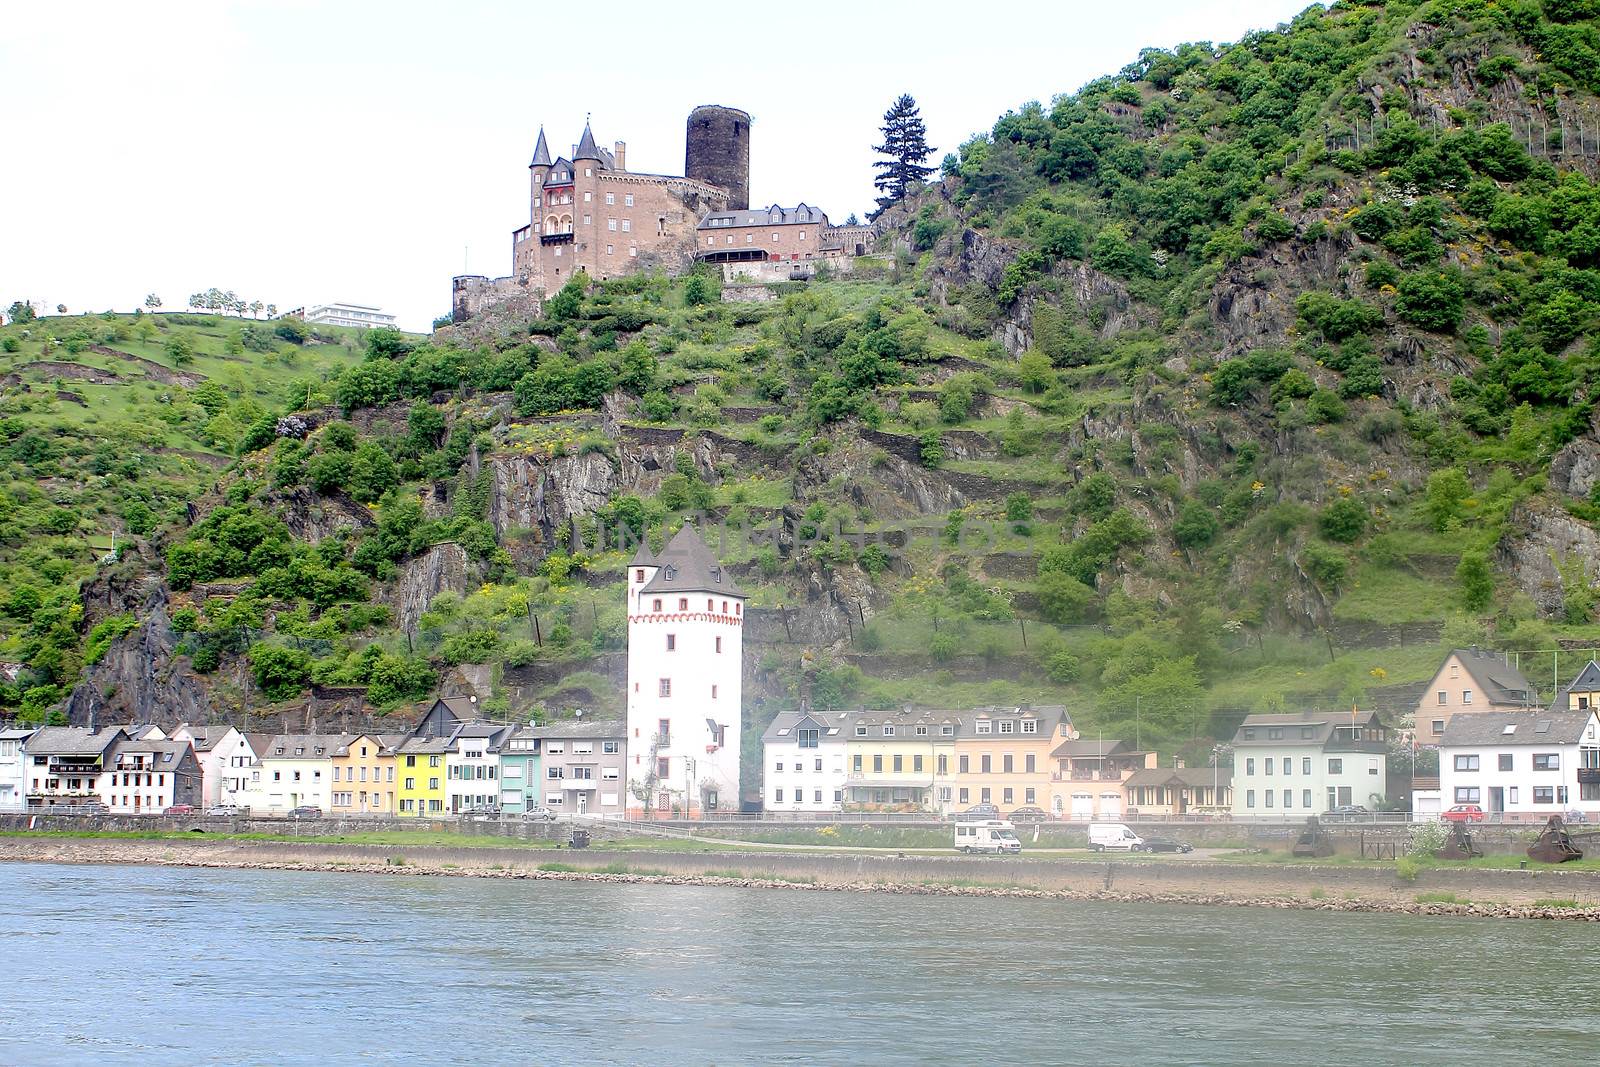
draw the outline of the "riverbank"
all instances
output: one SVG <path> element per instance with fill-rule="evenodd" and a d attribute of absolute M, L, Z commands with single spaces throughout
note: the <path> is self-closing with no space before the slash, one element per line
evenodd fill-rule
<path fill-rule="evenodd" d="M 1117 858 L 1090 863 L 1028 858 L 858 854 L 652 851 L 646 854 L 598 849 L 519 852 L 445 845 L 365 845 L 225 839 L 119 839 L 51 836 L 0 837 L 0 862 L 123 864 L 487 878 L 568 880 L 700 886 L 1197 905 L 1600 922 L 1600 874 L 1559 870 L 1429 869 L 1407 878 L 1392 869 L 1203 862 L 1130 862 Z"/>

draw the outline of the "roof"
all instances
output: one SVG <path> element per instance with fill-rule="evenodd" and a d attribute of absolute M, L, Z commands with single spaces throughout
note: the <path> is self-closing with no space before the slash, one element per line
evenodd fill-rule
<path fill-rule="evenodd" d="M 192 740 L 193 747 L 196 752 L 212 751 L 234 728 L 229 726 L 200 725 L 184 723 L 173 731 L 174 736 L 181 731 L 187 733 Z"/>
<path fill-rule="evenodd" d="M 36 731 L 27 744 L 28 755 L 86 756 L 99 757 L 117 740 L 126 736 L 122 727 L 107 727 L 96 732 L 82 727 L 54 727 L 46 726 Z"/>
<path fill-rule="evenodd" d="M 8 729 L 0 730 L 0 740 L 25 740 L 34 734 L 37 730 L 30 728 L 14 728 Z"/>
<path fill-rule="evenodd" d="M 1575 692 L 1586 694 L 1600 692 L 1600 664 L 1592 659 L 1568 686 L 1561 689 L 1552 704 L 1551 710 L 1563 711 L 1569 709 L 1571 705 L 1570 693 Z"/>
<path fill-rule="evenodd" d="M 596 738 L 607 739 L 624 738 L 626 734 L 626 724 L 619 720 L 576 718 L 555 720 L 531 727 L 533 737 L 544 739 L 577 739 Z"/>
<path fill-rule="evenodd" d="M 552 163 L 543 127 L 541 126 L 539 131 L 533 156 L 529 167 L 548 166 Z"/>
<path fill-rule="evenodd" d="M 462 723 L 453 733 L 451 740 L 458 742 L 462 740 L 482 739 L 490 750 L 497 751 L 517 728 L 511 725 L 482 722 Z"/>
<path fill-rule="evenodd" d="M 801 224 L 824 225 L 828 222 L 825 212 L 802 203 L 791 209 L 777 204 L 764 208 L 707 213 L 698 224 L 698 229 L 778 225 L 796 225 Z"/>
<path fill-rule="evenodd" d="M 629 566 L 649 566 L 653 567 L 659 565 L 659 559 L 650 547 L 648 539 L 642 539 L 634 555 L 629 562 Z"/>
<path fill-rule="evenodd" d="M 1067 740 L 1052 750 L 1051 757 L 1067 757 L 1100 758 L 1115 755 L 1133 755 L 1137 753 L 1121 739 L 1106 740 L 1102 739 L 1094 740 Z"/>
<path fill-rule="evenodd" d="M 1379 719 L 1376 711 L 1346 713 L 1314 710 L 1296 712 L 1251 714 L 1245 718 L 1234 735 L 1232 744 L 1248 746 L 1282 745 L 1290 741 L 1323 746 L 1332 738 L 1336 727 L 1351 725 L 1352 719 L 1357 726 L 1385 728 Z M 1268 736 L 1268 729 L 1289 727 L 1309 728 L 1309 736 L 1305 735 L 1304 729 L 1297 729 L 1295 735 L 1275 738 Z M 1248 730 L 1255 736 L 1245 736 Z"/>
<path fill-rule="evenodd" d="M 254 756 L 258 761 L 272 739 L 273 735 L 262 732 L 248 732 L 243 735 Z"/>
<path fill-rule="evenodd" d="M 331 758 L 341 746 L 348 743 L 349 735 L 295 734 L 278 734 L 270 737 L 264 749 L 255 749 L 256 759 L 318 759 Z"/>
<path fill-rule="evenodd" d="M 381 755 L 386 749 L 390 754 L 404 738 L 404 735 L 391 735 L 387 736 L 373 733 L 360 733 L 343 736 L 332 754 L 336 756 L 349 756 L 352 748 L 361 738 L 368 738 L 379 746 Z"/>
<path fill-rule="evenodd" d="M 1578 743 L 1594 716 L 1593 710 L 1578 711 L 1512 711 L 1458 712 L 1450 718 L 1439 741 L 1440 747 L 1542 745 Z"/>
<path fill-rule="evenodd" d="M 153 762 L 178 764 L 191 754 L 191 747 L 189 742 L 165 740 L 136 740 L 129 738 L 124 738 L 114 745 L 107 758 L 115 757 L 124 753 L 140 753 L 162 758 Z"/>
<path fill-rule="evenodd" d="M 692 524 L 686 522 L 663 549 L 658 558 L 658 570 L 639 592 L 643 593 L 661 593 L 708 592 L 743 598 L 744 594 L 731 575 L 712 555 L 704 540 Z"/>
<path fill-rule="evenodd" d="M 1147 768 L 1136 771 L 1122 783 L 1126 787 L 1143 787 L 1180 786 L 1192 788 L 1212 786 L 1214 782 L 1219 788 L 1231 785 L 1233 773 L 1231 768 L 1223 767 L 1212 768 L 1208 765 L 1203 767 L 1185 768 Z"/>
<path fill-rule="evenodd" d="M 819 730 L 819 740 L 841 741 L 848 736 L 848 722 L 853 713 L 846 711 L 819 711 L 792 710 L 779 713 L 761 736 L 764 743 L 779 743 L 796 740 L 796 731 L 802 728 Z M 802 726 L 812 722 L 815 726 Z"/>
<path fill-rule="evenodd" d="M 1536 690 L 1532 683 L 1501 654 L 1483 649 L 1453 649 L 1449 655 L 1456 657 L 1491 703 L 1527 706 L 1535 703 Z"/>
<path fill-rule="evenodd" d="M 398 752 L 402 754 L 444 754 L 450 751 L 452 743 L 451 739 L 447 737 L 433 737 L 417 738 L 406 739 L 399 747 Z"/>
<path fill-rule="evenodd" d="M 574 161 L 584 159 L 602 160 L 601 155 L 596 143 L 589 124 L 587 121 L 584 130 L 573 156 Z"/>

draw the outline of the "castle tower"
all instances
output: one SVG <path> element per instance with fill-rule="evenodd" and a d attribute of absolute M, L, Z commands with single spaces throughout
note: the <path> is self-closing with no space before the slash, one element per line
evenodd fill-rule
<path fill-rule="evenodd" d="M 530 245 L 525 253 L 515 257 L 516 274 L 525 276 L 529 286 L 539 291 L 544 289 L 542 258 L 537 252 L 539 235 L 543 232 L 544 206 L 544 188 L 552 163 L 544 130 L 541 124 L 530 166 Z"/>
<path fill-rule="evenodd" d="M 728 210 L 748 210 L 749 203 L 750 115 L 743 110 L 715 105 L 696 107 L 687 120 L 685 176 L 725 189 L 729 194 Z"/>
<path fill-rule="evenodd" d="M 742 717 L 742 635 L 744 595 L 692 525 L 685 524 L 657 556 L 643 545 L 629 564 L 627 592 L 628 634 L 627 732 L 628 807 L 631 814 L 687 807 L 693 815 L 709 810 L 738 811 L 740 796 L 740 748 Z"/>

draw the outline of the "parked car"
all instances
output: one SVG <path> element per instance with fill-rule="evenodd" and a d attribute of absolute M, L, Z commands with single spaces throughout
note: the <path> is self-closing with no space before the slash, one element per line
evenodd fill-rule
<path fill-rule="evenodd" d="M 1016 809 L 1008 816 L 1011 822 L 1019 824 L 1031 824 L 1044 822 L 1048 817 L 1044 810 L 1036 806 L 1025 806 Z"/>
<path fill-rule="evenodd" d="M 1467 823 L 1482 822 L 1486 816 L 1479 805 L 1471 804 L 1461 804 L 1451 807 L 1441 814 L 1441 818 L 1446 821 Z"/>
<path fill-rule="evenodd" d="M 1189 853 L 1193 851 L 1193 846 L 1186 842 L 1182 842 L 1171 838 L 1156 836 L 1147 836 L 1143 838 L 1144 850 L 1153 853 Z"/>
<path fill-rule="evenodd" d="M 76 805 L 59 806 L 50 809 L 54 813 L 77 815 L 109 815 L 109 807 L 102 802 L 86 802 Z"/>
<path fill-rule="evenodd" d="M 197 814 L 198 810 L 194 805 L 186 804 L 174 804 L 165 809 L 164 815 L 192 815 Z"/>
<path fill-rule="evenodd" d="M 1146 850 L 1144 839 L 1132 831 L 1125 825 L 1118 823 L 1094 823 L 1088 827 L 1088 839 L 1090 848 L 1095 851 L 1121 851 L 1138 852 Z"/>
<path fill-rule="evenodd" d="M 979 803 L 968 808 L 956 816 L 958 820 L 998 820 L 1000 816 L 998 807 L 991 803 Z"/>
<path fill-rule="evenodd" d="M 1323 821 L 1358 821 L 1368 819 L 1371 813 L 1365 807 L 1360 805 L 1351 804 L 1338 806 L 1329 810 L 1323 817 Z"/>
<path fill-rule="evenodd" d="M 522 815 L 523 821 L 555 821 L 558 817 L 554 811 L 542 805 L 531 805 Z"/>
<path fill-rule="evenodd" d="M 498 807 L 487 805 L 476 805 L 464 809 L 460 812 L 461 816 L 473 821 L 491 821 L 499 818 L 500 811 Z"/>
<path fill-rule="evenodd" d="M 322 811 L 319 806 L 304 805 L 292 809 L 289 813 L 289 818 L 294 819 L 314 819 L 322 817 Z"/>
<path fill-rule="evenodd" d="M 206 810 L 207 817 L 237 817 L 242 813 L 240 808 L 234 805 L 215 805 Z"/>

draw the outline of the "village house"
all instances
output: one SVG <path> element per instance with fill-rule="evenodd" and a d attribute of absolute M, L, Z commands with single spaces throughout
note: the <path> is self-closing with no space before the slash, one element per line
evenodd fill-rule
<path fill-rule="evenodd" d="M 1481 649 L 1452 649 L 1422 694 L 1414 713 L 1415 737 L 1420 744 L 1437 744 L 1444 734 L 1450 718 L 1461 711 L 1529 711 L 1540 707 L 1535 687 L 1503 654 Z"/>
<path fill-rule="evenodd" d="M 332 780 L 329 813 L 339 815 L 393 815 L 397 813 L 396 750 L 402 739 L 399 735 L 363 734 L 340 738 L 331 755 L 330 766 Z"/>
<path fill-rule="evenodd" d="M 1156 752 L 1138 750 L 1121 739 L 1094 739 L 1073 738 L 1059 743 L 1049 752 L 1055 766 L 1050 775 L 1050 797 L 1048 811 L 1052 816 L 1080 821 L 1121 819 L 1125 809 L 1124 783 L 1136 772 L 1156 767 Z"/>
<path fill-rule="evenodd" d="M 1051 803 L 1049 792 L 1052 751 L 1075 736 L 1066 708 L 1055 706 L 980 707 L 961 717 L 957 727 L 954 751 L 956 764 L 956 809 L 963 809 L 972 804 L 995 804 L 1004 815 L 1019 807 L 1038 807 L 1045 811 Z"/>
<path fill-rule="evenodd" d="M 1203 767 L 1145 768 L 1134 772 L 1122 782 L 1126 815 L 1157 816 L 1207 815 L 1228 811 L 1231 805 L 1231 768 L 1208 766 Z"/>
<path fill-rule="evenodd" d="M 0 729 L 0 813 L 20 813 L 26 809 L 27 779 L 26 743 L 35 731 L 31 728 Z"/>
<path fill-rule="evenodd" d="M 842 808 L 847 777 L 847 743 L 852 712 L 786 711 L 778 714 L 762 736 L 765 767 L 763 806 L 767 812 L 801 812 L 838 811 Z"/>
<path fill-rule="evenodd" d="M 460 725 L 479 721 L 482 717 L 477 697 L 470 695 L 438 697 L 407 736 L 415 738 L 449 738 Z"/>
<path fill-rule="evenodd" d="M 470 723 L 459 726 L 451 738 L 452 748 L 447 762 L 446 785 L 447 811 L 451 814 L 493 810 L 499 807 L 501 751 L 505 741 L 515 730 L 513 726 L 488 723 Z"/>
<path fill-rule="evenodd" d="M 397 795 L 399 815 L 420 817 L 437 816 L 444 814 L 447 794 L 444 783 L 447 770 L 447 758 L 452 745 L 450 737 L 412 736 L 399 745 L 396 755 L 396 773 L 399 784 Z"/>
<path fill-rule="evenodd" d="M 531 728 L 530 732 L 538 742 L 543 775 L 541 785 L 542 803 L 558 814 L 619 816 L 640 801 L 626 795 L 627 754 L 624 722 L 581 717 L 550 721 Z"/>
<path fill-rule="evenodd" d="M 109 751 L 97 790 L 112 814 L 160 814 L 176 804 L 198 808 L 203 798 L 203 773 L 189 740 L 139 740 L 123 737 L 115 742 Z"/>
<path fill-rule="evenodd" d="M 1591 821 L 1600 818 L 1600 720 L 1593 705 L 1579 709 L 1530 712 L 1518 711 L 1459 713 L 1450 719 L 1440 745 L 1440 786 L 1444 805 L 1478 805 L 1492 821 L 1543 821 L 1550 815 L 1578 811 Z"/>
<path fill-rule="evenodd" d="M 1315 712 L 1254 714 L 1247 716 L 1234 735 L 1234 771 L 1232 813 L 1234 818 L 1319 816 L 1339 806 L 1358 805 L 1374 809 L 1386 800 L 1389 790 L 1387 772 L 1388 731 L 1375 712 L 1352 712 L 1348 714 Z"/>
<path fill-rule="evenodd" d="M 961 718 L 956 712 L 908 709 L 856 711 L 850 721 L 847 742 L 846 808 L 850 810 L 882 810 L 948 812 L 955 804 L 955 746 Z"/>
<path fill-rule="evenodd" d="M 254 814 L 285 814 L 298 807 L 313 806 L 328 812 L 331 806 L 333 754 L 342 741 L 341 735 L 303 734 L 280 734 L 271 736 L 255 749 L 256 762 L 250 767 L 250 781 L 241 801 Z"/>
<path fill-rule="evenodd" d="M 109 753 L 116 742 L 128 736 L 121 727 L 108 727 L 97 731 L 79 727 L 42 727 L 29 739 L 25 750 L 28 782 L 26 802 L 28 811 L 73 807 L 88 803 L 106 803 L 99 789 Z"/>
<path fill-rule="evenodd" d="M 745 595 L 726 568 L 718 562 L 693 525 L 685 524 L 655 556 L 647 544 L 641 545 L 628 566 L 625 598 L 628 626 L 626 710 L 627 780 L 624 801 L 636 816 L 644 810 L 703 812 L 739 808 L 743 665 L 742 646 Z M 546 785 L 552 765 L 546 746 Z"/>
<path fill-rule="evenodd" d="M 250 770 L 255 757 L 248 740 L 237 728 L 230 726 L 197 725 L 184 723 L 171 732 L 170 739 L 189 743 L 193 749 L 203 775 L 202 797 L 199 803 L 206 807 L 238 803 L 237 798 L 248 787 Z"/>
<path fill-rule="evenodd" d="M 502 814 L 510 816 L 521 815 L 540 804 L 541 791 L 541 761 L 540 742 L 531 726 L 518 728 L 505 739 L 500 752 L 500 806 Z"/>
<path fill-rule="evenodd" d="M 1554 711 L 1600 709 L 1600 663 L 1590 660 L 1571 684 L 1561 689 L 1551 707 Z"/>

